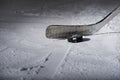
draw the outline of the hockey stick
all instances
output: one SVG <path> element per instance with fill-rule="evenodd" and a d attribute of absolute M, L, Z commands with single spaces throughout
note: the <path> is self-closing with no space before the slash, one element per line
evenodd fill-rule
<path fill-rule="evenodd" d="M 83 40 L 82 37 L 83 36 L 88 36 L 93 34 L 99 30 L 111 20 L 120 12 L 120 5 L 114 9 L 106 16 L 101 20 L 93 24 L 85 25 L 51 25 L 47 27 L 46 32 L 46 36 L 47 38 L 58 39 L 68 39 L 69 42 L 79 42 Z"/>

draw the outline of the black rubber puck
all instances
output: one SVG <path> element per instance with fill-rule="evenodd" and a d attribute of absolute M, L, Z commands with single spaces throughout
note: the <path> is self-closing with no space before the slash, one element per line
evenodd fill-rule
<path fill-rule="evenodd" d="M 68 38 L 68 42 L 76 43 L 81 42 L 83 41 L 83 37 L 81 36 L 79 37 L 72 37 Z"/>

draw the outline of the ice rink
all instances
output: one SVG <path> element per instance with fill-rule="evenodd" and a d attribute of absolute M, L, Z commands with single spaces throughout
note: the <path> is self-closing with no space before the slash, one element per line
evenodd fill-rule
<path fill-rule="evenodd" d="M 18 1 L 14 0 L 8 1 L 10 0 L 1 0 L 0 3 L 0 40 L 0 80 L 120 80 L 120 14 L 119 14 L 95 34 L 90 36 L 85 36 L 90 40 L 84 42 L 76 43 L 70 43 L 65 40 L 50 39 L 46 38 L 45 33 L 47 26 L 52 25 L 74 25 L 81 24 L 79 25 L 87 24 L 91 24 L 101 20 L 112 10 L 117 6 L 120 2 L 119 0 L 69 0 L 62 1 L 58 0 L 35 0 L 37 1 L 31 0 L 24 0 Z"/>

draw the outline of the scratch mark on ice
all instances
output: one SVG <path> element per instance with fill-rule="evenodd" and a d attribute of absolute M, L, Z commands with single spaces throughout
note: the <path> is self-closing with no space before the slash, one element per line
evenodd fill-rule
<path fill-rule="evenodd" d="M 68 56 L 71 49 L 73 45 L 74 44 L 70 45 L 65 54 L 61 61 L 58 65 L 52 77 L 53 79 L 55 75 L 57 73 L 58 69 L 63 63 L 66 57 Z"/>
<path fill-rule="evenodd" d="M 40 74 L 39 73 L 43 67 L 44 68 L 46 67 L 44 66 L 45 64 L 49 59 L 52 54 L 53 53 L 49 53 L 45 59 L 44 60 L 43 64 L 40 66 L 39 67 L 35 72 L 36 74 Z"/>
<path fill-rule="evenodd" d="M 22 71 L 30 71 L 34 69 L 36 69 L 35 71 L 36 75 L 37 73 L 38 75 L 41 70 L 42 69 L 46 67 L 44 66 L 45 64 L 49 59 L 52 54 L 53 53 L 49 53 L 45 58 L 43 61 L 43 63 L 39 65 L 27 67 L 23 67 L 19 70 Z"/>

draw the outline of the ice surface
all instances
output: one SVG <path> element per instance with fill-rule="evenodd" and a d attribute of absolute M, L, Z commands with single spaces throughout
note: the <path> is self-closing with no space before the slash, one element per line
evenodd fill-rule
<path fill-rule="evenodd" d="M 32 2 L 27 6 L 21 0 L 22 7 L 20 4 L 18 7 L 16 2 L 16 7 L 13 6 L 9 7 L 11 5 L 5 6 L 3 7 L 2 11 L 0 11 L 1 16 L 0 17 L 0 80 L 43 80 L 47 80 L 51 79 L 56 80 L 107 80 L 120 80 L 120 26 L 119 28 L 120 22 L 120 14 L 115 17 L 112 21 L 105 26 L 98 32 L 95 34 L 91 36 L 86 36 L 91 40 L 83 42 L 72 44 L 73 43 L 69 43 L 65 40 L 46 39 L 45 35 L 45 31 L 48 25 L 57 24 L 90 24 L 100 20 L 118 4 L 118 3 L 113 1 L 113 5 L 110 5 L 102 6 L 98 3 L 94 4 L 92 0 L 89 2 L 92 4 L 90 4 L 75 0 L 67 0 L 65 1 L 56 2 L 52 2 L 48 5 L 46 4 L 45 3 L 43 8 L 41 10 L 41 6 L 39 6 L 39 4 L 31 6 Z"/>

